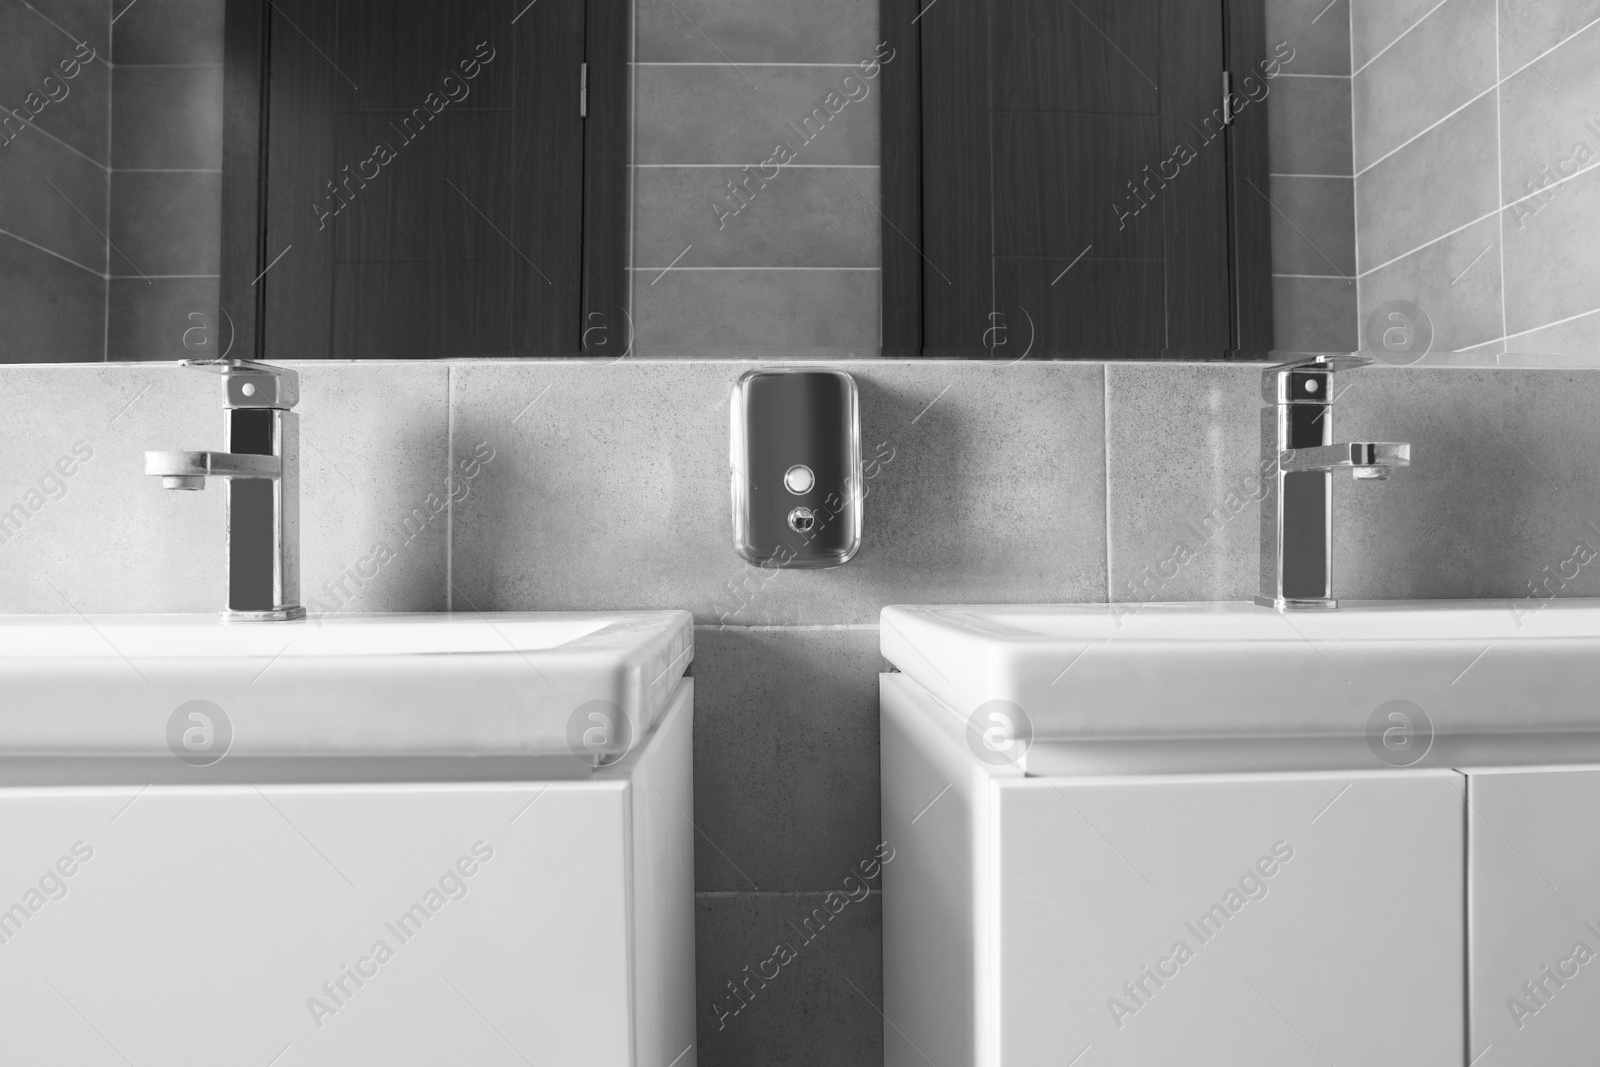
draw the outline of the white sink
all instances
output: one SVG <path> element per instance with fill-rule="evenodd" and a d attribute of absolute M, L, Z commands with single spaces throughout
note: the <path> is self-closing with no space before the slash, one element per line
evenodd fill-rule
<path fill-rule="evenodd" d="M 1488 602 L 1351 603 L 1335 611 L 1284 614 L 1249 604 L 889 607 L 881 614 L 883 655 L 962 720 L 991 700 L 1016 704 L 1031 723 L 1033 743 L 1015 766 L 1028 774 L 1057 775 L 1313 769 L 1479 766 L 1600 762 L 1600 604 L 1579 602 Z M 1410 756 L 1386 759 L 1375 753 L 1396 707 L 1412 721 L 1415 737 Z"/>
<path fill-rule="evenodd" d="M 8 1005 L 0 1062 L 206 1066 L 222 1062 L 423 1067 L 441 1063 L 693 1066 L 695 1043 L 691 615 L 661 611 L 581 614 L 393 615 L 225 625 L 213 616 L 0 617 L 0 1000 Z"/>
<path fill-rule="evenodd" d="M 650 612 L 351 615 L 284 623 L 223 624 L 216 615 L 0 616 L 0 757 L 44 756 L 170 757 L 166 726 L 175 709 L 190 700 L 210 701 L 225 713 L 233 730 L 229 757 L 525 757 L 570 756 L 569 717 L 588 701 L 613 703 L 642 736 L 666 708 L 692 657 L 692 616 L 679 610 Z"/>

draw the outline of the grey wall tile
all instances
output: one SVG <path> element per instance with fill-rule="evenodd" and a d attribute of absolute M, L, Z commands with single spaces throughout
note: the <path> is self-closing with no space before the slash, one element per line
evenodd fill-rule
<path fill-rule="evenodd" d="M 1286 74 L 1271 82 L 1269 136 L 1269 167 L 1274 174 L 1348 175 L 1352 173 L 1350 80 L 1344 78 L 1291 76 Z"/>
<path fill-rule="evenodd" d="M 1474 0 L 1447 0 L 1419 25 L 1353 78 L 1355 166 L 1361 171 L 1496 84 L 1497 72 L 1497 36 L 1493 23 L 1475 5 Z"/>
<path fill-rule="evenodd" d="M 478 478 L 459 477 L 446 485 L 449 366 L 438 363 L 362 363 L 308 362 L 293 364 L 300 371 L 302 399 L 300 405 L 302 496 L 302 586 L 306 605 L 318 611 L 438 611 L 446 609 L 448 501 L 451 496 L 469 497 Z M 379 565 L 376 577 L 363 580 L 361 568 L 382 544 L 395 558 Z"/>
<path fill-rule="evenodd" d="M 635 106 L 635 161 L 639 163 L 700 163 L 755 164 L 773 157 L 775 145 L 783 142 L 794 154 L 794 162 L 806 164 L 876 164 L 878 160 L 878 82 L 864 79 L 854 67 L 814 67 L 740 64 L 738 68 L 723 64 L 716 66 L 638 66 Z M 844 103 L 848 77 L 850 90 L 860 101 Z M 808 128 L 804 121 L 820 108 L 827 121 L 812 118 Z M 830 115 L 830 93 L 838 112 Z"/>
<path fill-rule="evenodd" d="M 139 272 L 149 275 L 218 275 L 220 268 L 222 174 L 218 172 L 118 172 L 111 174 L 111 242 L 117 250 L 111 257 L 111 272 L 123 277 Z"/>
<path fill-rule="evenodd" d="M 1273 281 L 1275 349 L 1287 352 L 1350 352 L 1359 347 L 1357 287 L 1354 282 L 1336 278 L 1297 278 L 1274 276 Z"/>
<path fill-rule="evenodd" d="M 192 304 L 203 303 L 215 306 L 219 300 L 220 282 L 214 278 L 148 278 L 132 277 L 115 277 L 110 281 L 105 316 L 106 358 L 113 361 L 174 360 L 194 356 L 194 352 L 184 348 L 185 313 Z M 126 261 L 118 257 L 113 260 L 114 270 L 121 274 L 129 271 Z"/>
<path fill-rule="evenodd" d="M 117 67 L 113 81 L 113 120 L 116 129 L 112 162 L 115 169 L 134 168 L 221 169 L 222 124 L 222 67 Z"/>
<path fill-rule="evenodd" d="M 1392 300 L 1409 300 L 1426 311 L 1435 331 L 1431 359 L 1501 338 L 1505 334 L 1502 312 L 1500 221 L 1495 215 L 1360 279 L 1361 322 L 1377 307 Z"/>
<path fill-rule="evenodd" d="M 64 80 L 59 63 L 74 59 L 78 43 L 71 34 L 16 0 L 9 0 L 0 10 L 0 103 L 0 107 L 34 112 L 33 123 L 95 160 L 107 161 L 109 120 L 109 69 L 103 62 L 95 61 L 80 65 L 76 78 Z M 58 99 L 51 101 L 46 95 L 46 89 Z M 54 80 L 46 86 L 46 76 Z"/>
<path fill-rule="evenodd" d="M 1600 0 L 1498 0 L 1499 25 L 1502 38 L 1501 49 L 1502 77 L 1513 74 L 1600 17 Z M 1545 61 L 1541 60 L 1539 66 L 1547 70 Z"/>
<path fill-rule="evenodd" d="M 223 60 L 224 28 L 224 6 L 213 0 L 141 0 L 122 10 L 115 22 L 113 60 L 118 64 L 221 64 Z"/>
<path fill-rule="evenodd" d="M 1357 71 L 1380 53 L 1395 44 L 1402 36 L 1419 23 L 1439 0 L 1351 0 L 1351 26 L 1353 45 L 1353 61 Z"/>
<path fill-rule="evenodd" d="M 873 57 L 877 44 L 878 6 L 870 0 L 678 0 L 640 0 L 635 6 L 637 60 L 655 62 L 789 62 L 854 63 Z"/>
<path fill-rule="evenodd" d="M 1352 276 L 1355 271 L 1355 246 L 1354 181 L 1347 178 L 1300 178 L 1279 175 L 1271 178 L 1273 258 L 1273 271 L 1285 274 L 1328 275 L 1337 274 Z"/>
<path fill-rule="evenodd" d="M 1596 226 L 1600 224 L 1600 169 L 1566 183 L 1536 217 L 1519 219 L 1516 224 L 1508 214 L 1504 228 L 1507 332 L 1519 333 L 1600 308 L 1600 250 L 1595 241 Z"/>
<path fill-rule="evenodd" d="M 882 1019 L 881 900 L 874 882 L 870 897 L 846 905 L 824 925 L 812 912 L 824 906 L 825 894 L 717 894 L 697 897 L 696 956 L 698 1021 L 697 1062 L 703 1067 L 877 1067 L 884 1062 L 884 1024 Z M 764 971 L 778 976 L 764 985 L 752 978 L 746 1003 L 733 1016 L 727 1006 L 738 1002 L 726 984 L 737 979 L 743 990 L 747 972 L 758 975 L 767 959 L 775 960 Z M 788 965 L 773 958 L 780 942 L 793 954 Z M 808 917 L 813 922 L 809 931 L 801 926 Z M 834 885 L 842 887 L 844 871 Z"/>
<path fill-rule="evenodd" d="M 1593 502 L 1600 497 L 1600 473 L 1591 460 L 1593 413 L 1600 400 L 1600 376 L 1592 371 L 1440 368 L 1377 368 L 1354 375 L 1340 405 L 1335 433 L 1338 440 L 1394 440 L 1412 443 L 1412 466 L 1395 471 L 1389 481 L 1361 483 L 1334 478 L 1335 590 L 1340 597 L 1388 599 L 1486 597 L 1525 598 L 1529 581 L 1543 578 L 1542 568 L 1566 560 L 1579 540 L 1600 547 L 1600 535 L 1586 524 L 1600 519 Z M 1600 594 L 1600 573 L 1586 568 L 1562 595 Z"/>
<path fill-rule="evenodd" d="M 21 534 L 0 545 L 0 599 L 6 611 L 52 613 L 215 611 L 226 596 L 223 548 L 223 495 L 214 485 L 203 492 L 164 492 L 143 470 L 143 451 L 220 446 L 221 422 L 220 390 L 215 376 L 174 367 L 82 367 L 78 369 L 0 367 L 0 449 L 8 456 L 27 457 L 11 466 L 0 492 L 0 508 L 27 503 L 30 488 L 41 492 Z M 80 440 L 93 455 L 62 480 L 63 492 L 45 484 L 47 466 L 68 455 Z"/>
<path fill-rule="evenodd" d="M 870 854 L 879 840 L 879 769 L 876 679 L 883 666 L 876 625 L 850 629 L 763 629 L 701 625 L 695 633 L 695 815 L 701 834 L 696 843 L 696 889 L 702 891 L 785 891 L 817 888 Z"/>
<path fill-rule="evenodd" d="M 1248 599 L 1256 593 L 1258 560 L 1261 365 L 1176 366 L 1116 364 L 1107 367 L 1107 456 L 1109 495 L 1111 598 L 1118 602 Z"/>
<path fill-rule="evenodd" d="M 1600 161 L 1600 29 L 1596 25 L 1559 48 L 1536 65 L 1508 78 L 1501 90 L 1501 137 L 1505 203 L 1520 200 L 1554 185 L 1586 164 Z M 1552 188 L 1549 193 L 1512 210 L 1517 218 L 1544 211 L 1543 203 L 1560 201 L 1567 190 Z M 1576 150 L 1580 144 L 1588 147 L 1587 155 Z"/>
<path fill-rule="evenodd" d="M 1363 273 L 1411 252 L 1426 243 L 1495 211 L 1499 202 L 1496 102 L 1492 95 L 1483 98 L 1415 140 L 1356 179 L 1356 199 L 1359 264 Z"/>
<path fill-rule="evenodd" d="M 95 48 L 98 55 L 110 58 L 112 6 L 104 0 L 29 0 L 30 5 L 75 40 L 86 40 Z"/>
<path fill-rule="evenodd" d="M 754 169 L 747 173 L 735 168 L 649 168 L 635 171 L 636 259 L 641 266 L 665 267 L 691 242 L 695 265 L 820 266 L 877 266 L 881 263 L 878 168 L 782 168 L 766 183 Z M 744 200 L 727 191 L 729 181 L 737 183 Z"/>
<path fill-rule="evenodd" d="M 37 130 L 28 130 L 0 149 L 0 228 L 22 237 L 101 274 L 106 268 L 106 199 L 108 170 Z"/>
<path fill-rule="evenodd" d="M 1006 368 L 961 361 L 865 361 L 846 363 L 862 387 L 864 452 L 887 457 L 868 484 L 863 548 L 850 565 L 825 571 L 760 571 L 733 553 L 728 497 L 727 415 L 731 385 L 750 363 L 627 360 L 609 367 L 560 362 L 457 368 L 454 422 L 458 454 L 465 439 L 488 440 L 505 457 L 484 473 L 482 488 L 456 510 L 454 569 L 458 586 L 475 604 L 500 609 L 689 608 L 702 620 L 744 625 L 873 622 L 886 603 L 1098 600 L 1104 597 L 1104 457 L 1102 371 L 1099 365 L 1030 362 Z"/>
<path fill-rule="evenodd" d="M 1351 71 L 1351 58 L 1349 24 L 1349 0 L 1336 0 L 1331 4 L 1326 0 L 1267 0 L 1265 5 L 1266 35 L 1269 53 L 1279 42 L 1288 42 L 1296 50 L 1290 66 L 1296 73 L 1349 75 Z"/>
<path fill-rule="evenodd" d="M 100 361 L 104 356 L 106 279 L 0 233 L 0 311 L 4 316 L 4 327 L 0 331 L 0 363 L 67 362 Z"/>
<path fill-rule="evenodd" d="M 788 348 L 876 348 L 880 339 L 880 279 L 877 270 L 686 270 L 681 267 L 699 264 L 692 250 L 673 271 L 660 273 L 666 262 L 634 271 L 634 336 L 639 345 L 681 348 L 743 346 L 777 354 Z"/>
<path fill-rule="evenodd" d="M 1600 362 L 1600 312 L 1555 325 L 1536 330 L 1508 341 L 1504 347 L 1512 354 L 1550 354 L 1574 357 L 1578 362 L 1593 365 Z"/>

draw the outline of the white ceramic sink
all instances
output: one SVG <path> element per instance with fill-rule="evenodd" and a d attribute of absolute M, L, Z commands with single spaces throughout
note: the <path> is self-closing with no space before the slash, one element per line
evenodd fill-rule
<path fill-rule="evenodd" d="M 950 710 L 956 730 L 987 701 L 1009 701 L 1023 710 L 1034 741 L 1016 767 L 1031 775 L 1376 768 L 1596 762 L 1600 749 L 1600 606 L 1593 602 L 1482 602 L 1348 603 L 1336 611 L 1285 614 L 1248 604 L 887 607 L 881 615 L 883 656 Z M 1385 759 L 1379 750 L 1397 707 L 1415 732 L 1408 756 Z"/>
<path fill-rule="evenodd" d="M 287 623 L 224 624 L 212 615 L 0 617 L 0 757 L 168 756 L 167 725 L 176 708 L 191 700 L 207 700 L 223 710 L 232 729 L 230 757 L 570 756 L 569 718 L 584 703 L 604 700 L 623 710 L 637 736 L 647 732 L 667 706 L 692 657 L 692 616 L 679 612 L 354 615 Z"/>

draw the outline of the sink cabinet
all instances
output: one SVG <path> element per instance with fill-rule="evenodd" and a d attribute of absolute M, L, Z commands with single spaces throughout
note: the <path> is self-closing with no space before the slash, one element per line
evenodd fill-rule
<path fill-rule="evenodd" d="M 972 759 L 961 721 L 905 675 L 888 674 L 881 683 L 884 835 L 896 851 L 884 881 L 886 1062 L 891 1067 L 978 1065 L 1268 1066 L 1360 1063 L 1369 1067 L 1461 1067 L 1464 1038 L 1464 778 L 1449 770 L 1083 778 L 1035 777 Z"/>

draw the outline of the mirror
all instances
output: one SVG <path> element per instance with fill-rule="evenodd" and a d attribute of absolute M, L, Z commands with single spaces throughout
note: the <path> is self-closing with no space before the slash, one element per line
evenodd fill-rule
<path fill-rule="evenodd" d="M 56 1 L 0 8 L 0 26 L 15 58 L 0 66 L 0 362 L 139 360 L 230 354 L 272 359 L 672 355 L 774 358 L 890 354 L 969 358 L 1262 359 L 1277 353 L 1360 350 L 1390 363 L 1585 363 L 1600 322 L 1588 189 L 1600 157 L 1600 111 L 1587 105 L 1600 34 L 1579 2 L 1352 6 L 1349 0 L 1003 0 L 983 5 L 944 0 L 778 0 L 757 10 L 723 0 L 483 0 L 446 6 L 354 0 L 116 0 L 107 11 Z"/>

